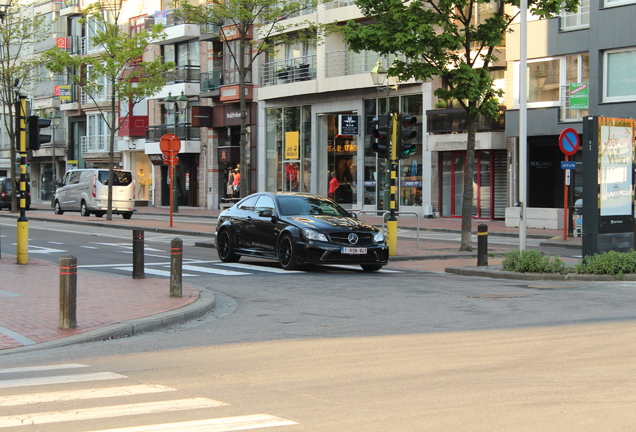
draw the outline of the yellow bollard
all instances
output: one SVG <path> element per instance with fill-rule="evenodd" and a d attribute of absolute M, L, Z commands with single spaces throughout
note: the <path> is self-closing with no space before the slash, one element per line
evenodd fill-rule
<path fill-rule="evenodd" d="M 28 221 L 17 221 L 17 264 L 28 264 Z"/>

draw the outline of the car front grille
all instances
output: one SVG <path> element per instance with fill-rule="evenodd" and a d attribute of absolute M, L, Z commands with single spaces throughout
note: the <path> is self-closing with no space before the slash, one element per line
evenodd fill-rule
<path fill-rule="evenodd" d="M 338 244 L 345 246 L 352 246 L 352 243 L 349 242 L 348 237 L 352 232 L 338 232 L 336 233 L 330 233 L 329 237 L 333 243 Z M 365 232 L 355 232 L 358 237 L 358 241 L 354 246 L 361 246 L 361 247 L 372 244 L 373 240 L 373 234 Z"/>

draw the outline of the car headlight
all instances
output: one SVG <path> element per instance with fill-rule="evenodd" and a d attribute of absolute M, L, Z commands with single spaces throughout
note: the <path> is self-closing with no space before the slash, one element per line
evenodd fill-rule
<path fill-rule="evenodd" d="M 374 242 L 379 243 L 384 241 L 384 235 L 382 231 L 378 231 L 374 236 Z"/>
<path fill-rule="evenodd" d="M 306 239 L 310 240 L 323 241 L 328 241 L 327 237 L 323 234 L 311 229 L 305 228 L 301 231 Z"/>

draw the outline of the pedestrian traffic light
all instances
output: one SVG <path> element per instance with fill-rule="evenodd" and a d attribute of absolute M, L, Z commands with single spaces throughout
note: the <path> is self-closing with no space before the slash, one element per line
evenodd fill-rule
<path fill-rule="evenodd" d="M 386 159 L 390 157 L 389 125 L 389 115 L 383 114 L 373 119 L 374 128 L 372 131 L 372 137 L 375 141 L 372 144 L 372 148 L 375 153 L 377 153 L 379 158 Z"/>
<path fill-rule="evenodd" d="M 42 144 L 51 142 L 51 135 L 45 134 L 40 133 L 40 129 L 46 128 L 50 127 L 51 123 L 51 119 L 40 118 L 39 116 L 29 116 L 27 119 L 27 137 L 28 149 L 33 150 L 39 150 L 41 145 Z"/>

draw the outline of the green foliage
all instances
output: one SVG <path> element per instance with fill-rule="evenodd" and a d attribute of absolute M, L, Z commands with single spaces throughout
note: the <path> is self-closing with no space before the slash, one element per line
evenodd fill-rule
<path fill-rule="evenodd" d="M 581 274 L 616 275 L 619 279 L 623 274 L 630 273 L 636 273 L 636 252 L 632 251 L 624 253 L 613 251 L 610 251 L 585 257 L 574 266 L 574 272 Z"/>
<path fill-rule="evenodd" d="M 559 257 L 545 256 L 540 252 L 535 250 L 514 250 L 504 254 L 503 267 L 503 271 L 509 271 L 527 273 L 563 273 L 568 271 L 569 269 Z"/>

